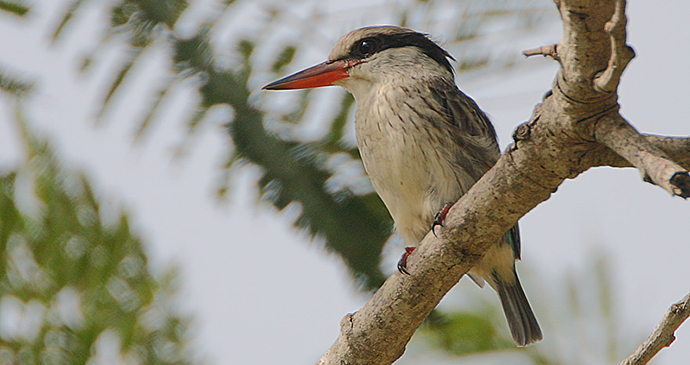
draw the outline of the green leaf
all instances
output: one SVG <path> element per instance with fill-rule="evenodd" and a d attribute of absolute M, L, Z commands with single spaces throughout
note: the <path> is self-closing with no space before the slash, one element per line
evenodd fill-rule
<path fill-rule="evenodd" d="M 25 78 L 10 75 L 2 70 L 0 70 L 0 89 L 8 93 L 12 94 L 16 96 L 21 96 L 27 94 L 32 88 L 34 83 L 25 79 Z"/>
<path fill-rule="evenodd" d="M 29 12 L 30 7 L 26 6 L 23 1 L 8 1 L 0 0 L 0 10 L 8 12 L 19 16 L 23 16 Z"/>
<path fill-rule="evenodd" d="M 141 54 L 142 50 L 141 48 L 130 48 L 130 53 L 127 59 L 120 69 L 116 77 L 110 86 L 103 100 L 101 110 L 98 112 L 97 117 L 98 119 L 102 118 L 113 96 L 120 86 L 130 71 Z"/>
<path fill-rule="evenodd" d="M 292 45 L 287 45 L 283 50 L 276 59 L 272 65 L 271 70 L 275 73 L 282 72 L 283 68 L 290 63 L 293 59 L 296 52 L 296 47 Z"/>
<path fill-rule="evenodd" d="M 435 311 L 433 316 L 430 316 L 423 328 L 423 332 L 425 336 L 434 346 L 442 349 L 451 354 L 458 356 L 464 356 L 511 348 L 515 347 L 511 341 L 502 338 L 497 338 L 497 331 L 490 316 L 469 312 L 457 312 L 445 314 Z"/>
<path fill-rule="evenodd" d="M 56 41 L 59 36 L 64 28 L 74 15 L 79 8 L 84 2 L 84 0 L 73 0 L 70 4 L 60 23 L 53 33 L 52 38 L 52 42 Z"/>

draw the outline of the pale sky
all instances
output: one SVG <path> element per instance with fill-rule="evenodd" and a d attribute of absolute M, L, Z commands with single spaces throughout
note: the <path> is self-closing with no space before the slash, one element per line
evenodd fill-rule
<path fill-rule="evenodd" d="M 219 206 L 212 198 L 212 186 L 228 143 L 218 122 L 204 126 L 185 159 L 171 163 L 172 149 L 184 136 L 184 125 L 159 122 L 143 145 L 131 146 L 134 120 L 145 101 L 130 96 L 104 126 L 94 126 L 92 117 L 105 70 L 112 70 L 121 50 L 108 48 L 93 70 L 85 75 L 78 74 L 79 58 L 93 46 L 98 35 L 86 30 L 107 19 L 91 4 L 67 37 L 50 48 L 47 35 L 56 20 L 55 11 L 67 2 L 38 1 L 32 15 L 24 21 L 0 13 L 0 64 L 40 80 L 26 112 L 32 125 L 53 143 L 68 166 L 86 170 L 102 197 L 131 211 L 136 231 L 145 239 L 154 268 L 173 263 L 180 265 L 183 277 L 182 306 L 196 318 L 196 344 L 213 364 L 313 364 L 337 337 L 341 317 L 360 308 L 366 298 L 355 291 L 342 264 L 292 228 L 284 215 L 257 201 L 254 183 L 258 173 L 251 167 L 235 174 L 229 206 Z M 654 327 L 666 309 L 690 291 L 689 203 L 641 180 L 636 170 L 599 168 L 563 184 L 555 195 L 521 220 L 524 261 L 517 267 L 545 334 L 542 345 L 553 350 L 564 363 L 602 363 L 597 354 L 597 337 L 602 336 L 595 323 L 583 322 L 557 327 L 562 314 L 548 309 L 565 294 L 565 277 L 582 273 L 600 250 L 610 259 L 623 354 L 631 352 Z M 640 131 L 668 135 L 689 135 L 687 119 L 690 75 L 687 66 L 690 4 L 680 0 L 655 2 L 629 1 L 629 42 L 638 53 L 624 75 L 620 91 L 622 112 Z M 516 125 L 528 119 L 534 105 L 549 88 L 557 69 L 554 61 L 531 57 L 507 71 L 459 78 L 458 85 L 487 111 L 496 125 L 502 147 L 506 146 Z M 339 36 L 351 29 L 388 20 L 370 15 L 321 29 L 324 39 L 298 55 L 289 72 L 323 61 Z M 0 100 L 0 169 L 14 165 L 21 154 L 8 102 Z M 677 333 L 677 341 L 655 360 L 654 364 L 681 364 L 690 359 L 690 327 L 686 323 Z M 482 299 L 499 301 L 495 294 L 463 280 L 442 305 L 449 306 L 481 291 Z M 398 364 L 442 364 L 461 363 L 438 354 L 423 358 L 413 349 Z M 174 120 L 194 96 L 180 89 L 162 120 Z M 548 31 L 524 42 L 524 49 L 556 42 L 561 37 L 557 22 Z M 338 3 L 338 8 L 329 8 L 331 1 L 320 7 L 325 13 L 354 12 L 361 2 Z M 391 273 L 402 246 L 390 245 L 384 270 Z M 371 7 L 393 6 L 391 2 L 367 1 Z M 262 6 L 273 2 L 243 2 L 241 6 Z M 161 61 L 153 56 L 145 67 L 156 67 Z M 434 29 L 418 29 L 443 39 Z M 257 88 L 271 80 L 256 79 Z M 313 93 L 334 92 L 324 88 Z M 474 358 L 464 363 L 480 364 Z M 259 103 L 264 98 L 257 89 Z M 291 15 L 299 19 L 299 10 Z"/>

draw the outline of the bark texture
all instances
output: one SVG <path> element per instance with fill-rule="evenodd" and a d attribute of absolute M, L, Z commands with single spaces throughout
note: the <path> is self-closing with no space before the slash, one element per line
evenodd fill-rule
<path fill-rule="evenodd" d="M 639 365 L 646 364 L 662 349 L 671 345 L 675 338 L 674 333 L 679 327 L 690 315 L 690 292 L 680 301 L 671 306 L 650 336 L 637 348 L 635 352 L 623 361 L 621 365 Z"/>
<path fill-rule="evenodd" d="M 572 178 L 594 166 L 637 167 L 646 180 L 684 198 L 690 196 L 690 139 L 640 135 L 619 113 L 617 87 L 626 65 L 635 55 L 626 42 L 625 1 L 607 0 L 555 0 L 564 25 L 564 35 L 560 43 L 525 52 L 530 55 L 542 54 L 553 58 L 562 65 L 551 91 L 535 109 L 530 120 L 517 128 L 513 143 L 492 169 L 465 195 L 451 208 L 438 238 L 429 233 L 410 257 L 407 266 L 410 277 L 396 273 L 390 277 L 363 308 L 343 319 L 339 338 L 317 364 L 390 364 L 402 355 L 413 333 L 441 299 L 486 252 L 489 242 L 494 242 L 521 217 L 549 197 L 565 179 Z"/>

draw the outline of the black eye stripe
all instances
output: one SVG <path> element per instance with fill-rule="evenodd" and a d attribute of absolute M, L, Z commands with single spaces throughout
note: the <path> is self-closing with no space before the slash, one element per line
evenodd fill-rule
<path fill-rule="evenodd" d="M 381 34 L 361 39 L 354 43 L 350 51 L 349 57 L 355 59 L 360 59 L 369 57 L 377 53 L 387 49 L 413 46 L 417 47 L 429 57 L 437 62 L 452 73 L 454 72 L 449 60 L 454 58 L 434 42 L 425 35 L 417 32 L 406 32 L 408 33 L 386 34 Z"/>

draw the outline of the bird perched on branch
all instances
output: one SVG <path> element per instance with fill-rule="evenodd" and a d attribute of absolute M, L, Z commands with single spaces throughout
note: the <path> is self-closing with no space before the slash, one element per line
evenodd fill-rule
<path fill-rule="evenodd" d="M 356 130 L 357 142 L 365 169 L 374 187 L 393 217 L 396 229 L 409 247 L 417 245 L 432 227 L 441 223 L 449 205 L 455 202 L 494 165 L 500 156 L 495 131 L 487 116 L 479 108 L 476 103 L 457 88 L 451 63 L 452 56 L 422 33 L 396 26 L 377 26 L 354 30 L 339 40 L 327 61 L 266 85 L 265 90 L 277 90 L 311 88 L 333 85 L 342 86 L 356 98 Z M 481 262 L 468 273 L 482 287 L 485 280 L 499 295 L 515 343 L 520 347 L 543 339 L 541 331 L 515 271 L 515 260 L 520 259 L 520 239 L 516 225 L 489 249 Z M 398 268 L 406 274 L 406 254 Z"/>

